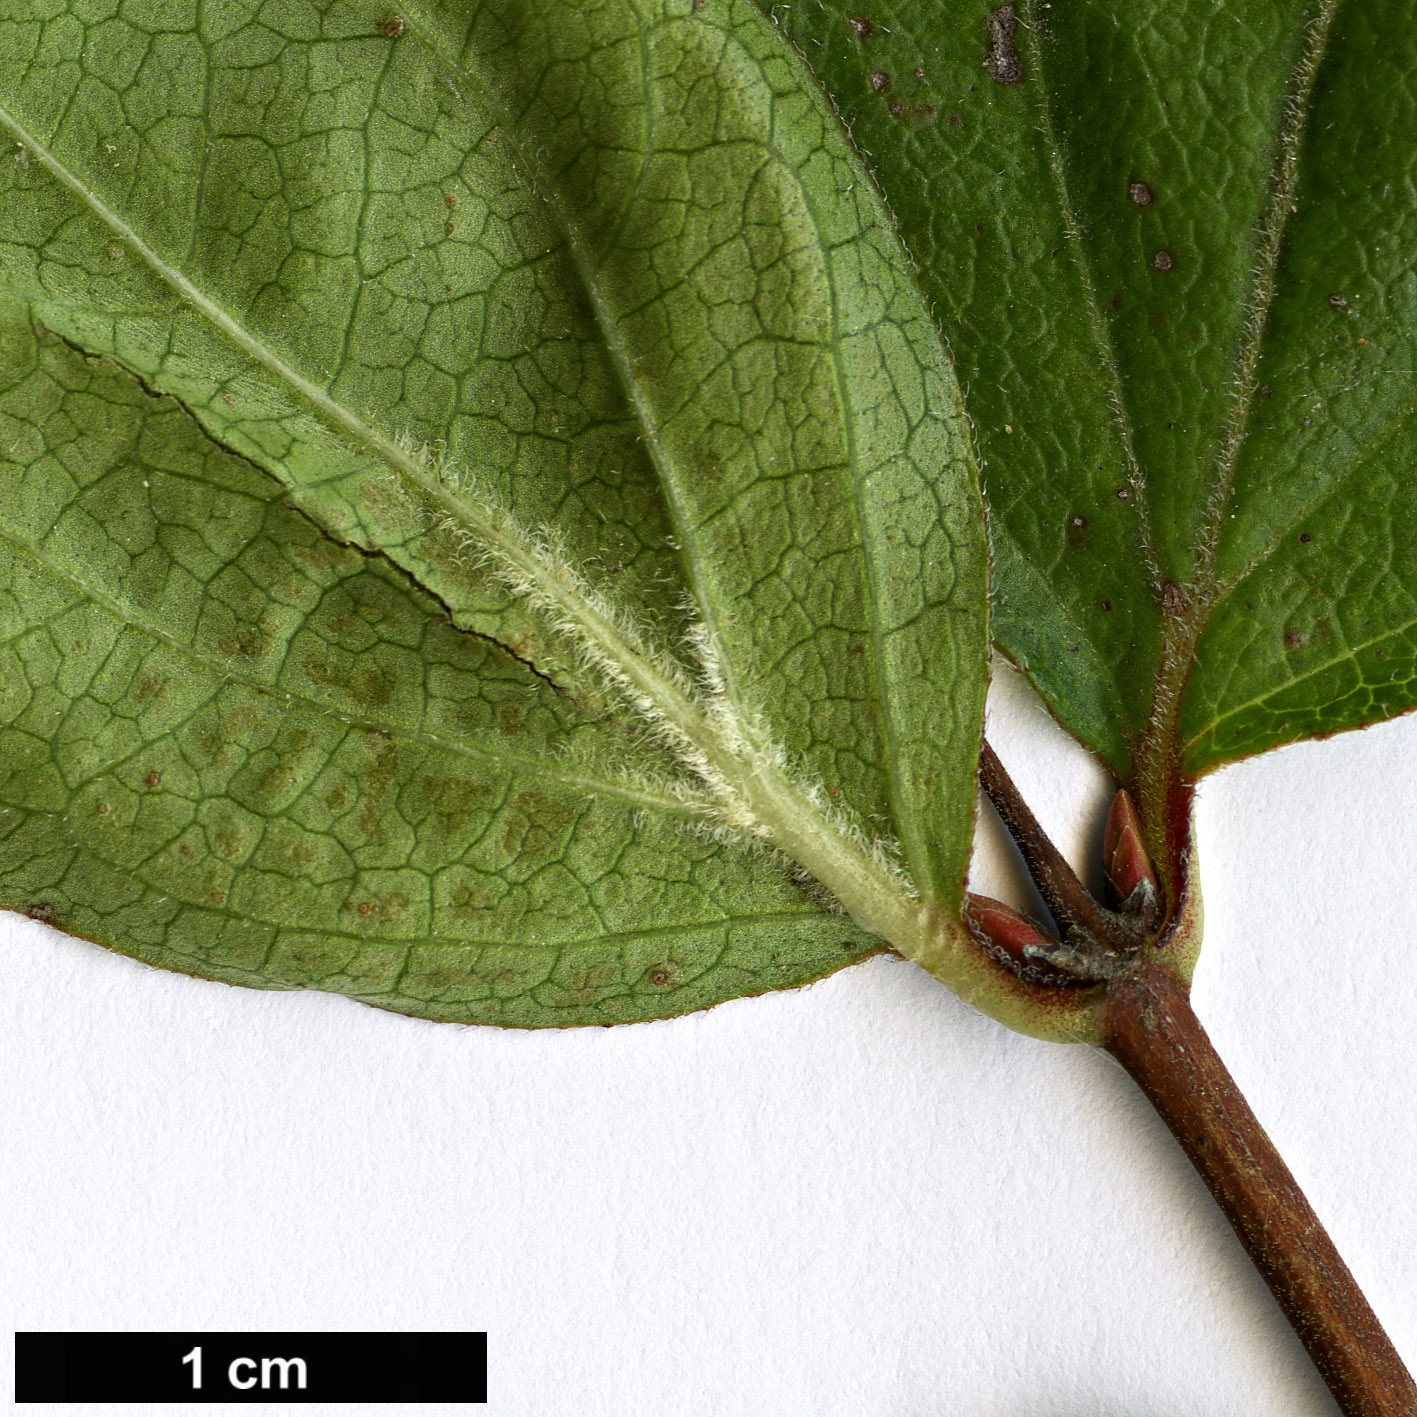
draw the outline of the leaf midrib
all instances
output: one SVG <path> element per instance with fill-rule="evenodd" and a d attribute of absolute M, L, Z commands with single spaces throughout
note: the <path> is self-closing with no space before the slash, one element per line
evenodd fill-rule
<path fill-rule="evenodd" d="M 1271 170 L 1270 199 L 1256 226 L 1256 258 L 1251 274 L 1251 295 L 1242 308 L 1242 336 L 1234 357 L 1232 401 L 1216 456 L 1213 485 L 1206 503 L 1207 516 L 1199 550 L 1202 557 L 1201 596 L 1207 615 L 1219 598 L 1212 568 L 1233 490 L 1234 473 L 1247 435 L 1249 415 L 1257 389 L 1257 375 L 1276 286 L 1276 275 L 1285 233 L 1294 202 L 1315 81 L 1326 54 L 1329 34 L 1343 0 L 1317 0 L 1317 12 L 1305 22 L 1300 55 L 1288 81 L 1281 109 L 1276 158 Z"/>
<path fill-rule="evenodd" d="M 658 476 L 657 482 L 668 503 L 672 523 L 680 529 L 679 554 L 698 614 L 710 625 L 720 619 L 714 597 L 706 592 L 704 563 L 694 523 L 678 494 L 674 459 L 659 432 L 683 411 L 679 408 L 661 419 L 655 416 L 610 307 L 595 261 L 552 193 L 555 184 L 544 179 L 544 164 L 519 139 L 516 126 L 490 84 L 483 89 L 484 100 L 498 109 L 506 139 L 528 171 L 543 178 L 529 185 L 562 236 Z M 900 810 L 902 792 L 899 732 L 884 685 L 888 682 L 873 559 L 868 550 L 863 507 L 864 481 L 860 467 L 855 425 L 856 408 L 848 394 L 849 383 L 841 353 L 838 279 L 830 245 L 811 194 L 799 180 L 795 189 L 818 234 L 831 312 L 829 346 L 838 408 L 841 412 L 865 604 L 868 608 L 874 702 L 882 709 L 878 722 L 894 830 L 899 832 L 915 884 L 929 882 L 929 848 L 909 813 Z M 471 82 L 476 76 L 440 51 L 437 30 L 405 7 L 405 34 L 421 41 L 434 60 Z M 715 667 L 721 673 L 729 699 L 743 711 L 748 724 L 757 719 L 755 708 L 730 660 L 719 655 Z M 645 91 L 646 132 L 652 132 L 648 45 L 643 17 L 634 5 Z M 645 178 L 651 154 L 648 138 L 634 189 L 616 230 L 623 229 Z M 761 147 L 776 158 L 782 172 L 794 175 L 796 170 L 771 138 L 763 137 Z"/>
<path fill-rule="evenodd" d="M 686 765 L 715 779 L 748 811 L 749 823 L 729 821 L 734 829 L 760 832 L 818 877 L 860 924 L 915 958 L 929 952 L 940 923 L 927 918 L 886 865 L 863 848 L 845 825 L 828 816 L 809 794 L 759 751 L 745 757 L 691 693 L 677 664 L 666 664 L 627 637 L 611 609 L 588 600 L 580 585 L 550 564 L 534 540 L 505 530 L 511 520 L 455 494 L 408 452 L 336 401 L 243 327 L 202 290 L 166 260 L 1 104 L 0 122 L 68 190 L 114 232 L 201 316 L 314 409 L 322 419 L 347 433 L 428 500 L 454 529 L 469 526 L 481 544 L 532 589 L 521 591 L 528 599 L 537 596 L 579 631 L 634 698 L 649 701 L 659 718 L 645 720 L 671 742 Z M 637 407 L 642 427 L 654 427 Z M 473 76 L 447 65 L 467 81 Z"/>

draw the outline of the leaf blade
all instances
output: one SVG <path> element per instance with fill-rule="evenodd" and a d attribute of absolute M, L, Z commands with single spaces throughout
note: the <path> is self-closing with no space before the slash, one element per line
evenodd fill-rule
<path fill-rule="evenodd" d="M 472 16 L 488 24 L 496 6 L 441 5 L 410 13 L 399 38 L 372 24 L 363 4 L 331 4 L 318 34 L 279 33 L 251 6 L 245 27 L 174 34 L 168 56 L 177 93 L 214 92 L 221 103 L 191 123 L 145 92 L 154 133 L 111 131 L 112 91 L 73 65 L 71 48 L 25 15 L 4 34 L 5 115 L 25 157 L 3 176 L 24 199 L 0 217 L 0 265 L 7 286 L 78 347 L 109 356 L 189 409 L 213 438 L 287 482 L 299 507 L 337 538 L 388 558 L 439 599 L 457 625 L 505 644 L 590 709 L 603 709 L 580 659 L 599 665 L 735 827 L 761 833 L 818 877 L 862 924 L 999 1012 L 1028 1015 L 1033 1003 L 979 954 L 958 923 L 983 685 L 983 543 L 967 441 L 950 370 L 881 207 L 819 95 L 751 7 L 721 4 L 706 12 L 620 3 L 595 17 L 600 24 L 634 15 L 737 51 L 747 95 L 698 62 L 775 168 L 755 239 L 769 242 L 786 193 L 811 191 L 817 207 L 801 247 L 851 295 L 829 341 L 799 339 L 792 300 L 777 299 L 788 328 L 767 331 L 765 368 L 780 358 L 786 372 L 765 421 L 779 420 L 800 372 L 793 346 L 829 346 L 838 366 L 813 386 L 846 453 L 810 463 L 806 493 L 856 511 L 856 541 L 819 558 L 822 588 L 804 622 L 822 668 L 836 674 L 841 628 L 871 638 L 874 673 L 846 694 L 827 675 L 804 696 L 766 617 L 734 646 L 731 615 L 699 639 L 715 651 L 696 686 L 682 641 L 690 619 L 663 586 L 683 584 L 650 462 L 634 441 L 635 378 L 626 401 L 588 319 L 596 288 L 576 285 L 574 222 L 551 223 L 514 128 L 530 112 L 492 105 L 486 46 L 433 62 L 421 31 L 442 42 Z M 514 365 L 527 414 L 477 415 L 441 394 L 434 348 L 414 343 L 395 409 L 362 406 L 381 345 L 406 346 L 406 309 L 444 321 L 432 276 L 453 275 L 484 303 L 525 265 L 538 271 L 521 328 L 473 320 L 478 339 L 442 349 L 442 358 L 468 363 L 475 401 L 499 396 L 499 364 Z M 592 591 L 557 541 L 518 527 L 497 499 L 540 518 L 607 480 L 616 459 L 633 465 L 607 518 L 638 564 L 613 602 Z M 416 212 L 402 223 L 371 175 L 390 171 L 344 142 L 349 117 L 407 144 L 416 170 L 401 195 Z M 426 260 L 429 196 L 499 235 Z M 488 429 L 532 455 L 490 491 L 463 477 Z M 346 92 L 312 106 L 279 75 L 312 75 L 339 53 Z M 720 664 L 740 678 L 755 654 L 765 689 L 738 702 L 717 693 Z M 594 156 L 609 171 L 635 144 L 612 124 Z M 902 879 L 873 838 L 903 837 L 915 883 Z M 271 153 L 291 169 L 281 201 L 260 201 Z M 857 764 L 842 780 L 818 788 L 812 754 Z M 809 741 L 791 741 L 793 693 L 816 715 Z M 697 601 L 698 615 L 731 598 L 730 576 Z M 789 528 L 774 554 L 802 553 L 814 539 Z M 733 318 L 757 317 L 770 302 L 738 294 Z M 653 440 L 676 411 L 665 407 L 637 424 Z M 617 252 L 633 227 L 633 200 L 614 219 Z M 535 390 L 527 370 L 553 345 L 558 352 Z M 608 321 L 620 333 L 641 313 L 629 300 Z M 553 42 L 564 43 L 584 14 L 571 5 Z M 804 176 L 772 148 L 775 142 L 807 158 Z M 617 82 L 615 66 L 596 53 L 595 81 Z M 492 574 L 467 557 L 472 544 L 491 549 Z M 472 251 L 493 276 L 467 276 Z M 505 335 L 497 358 L 472 358 Z M 428 448 L 444 437 L 452 463 Z M 361 260 L 374 275 L 351 283 Z"/>
<path fill-rule="evenodd" d="M 1015 6 L 1020 83 L 1004 86 L 974 72 L 989 43 L 985 19 L 932 6 L 876 6 L 867 21 L 836 4 L 775 11 L 828 84 L 873 162 L 960 360 L 979 433 L 996 548 L 996 641 L 1029 672 L 1059 718 L 1128 781 L 1193 778 L 1232 758 L 1404 712 L 1417 704 L 1407 667 L 1413 569 L 1405 513 L 1409 374 L 1383 377 L 1382 363 L 1406 372 L 1417 317 L 1400 272 L 1411 243 L 1405 213 L 1383 197 L 1405 184 L 1414 123 L 1406 86 L 1415 58 L 1402 8 L 1260 2 L 1233 7 Z M 1123 467 L 1130 447 L 1137 463 L 1132 484 L 1117 478 L 1117 500 L 1146 504 L 1131 532 L 1094 523 L 1108 466 Z M 1067 436 L 1098 397 L 1079 360 L 1113 376 L 1114 427 Z M 1020 431 L 1041 420 L 1056 430 L 1057 463 L 1011 457 Z M 1046 289 L 1033 344 L 1015 339 L 1008 294 Z M 1362 304 L 1370 357 L 1365 368 L 1356 330 L 1334 332 Z M 1079 284 L 1048 274 L 1071 246 Z M 1360 119 L 1381 94 L 1384 129 Z"/>
<path fill-rule="evenodd" d="M 4 331 L 14 370 L 0 396 L 9 434 L 39 389 L 71 436 L 10 471 L 35 493 L 28 522 L 4 507 L 5 642 L 17 704 L 7 705 L 0 875 L 7 898 L 69 928 L 169 968 L 264 987 L 324 987 L 413 1014 L 525 1026 L 557 1026 L 681 1013 L 742 993 L 801 982 L 880 949 L 880 943 L 813 902 L 769 860 L 686 833 L 704 808 L 615 726 L 586 715 L 494 645 L 454 632 L 408 582 L 327 539 L 282 503 L 278 484 L 209 442 L 173 402 L 144 394 L 130 377 L 51 340 L 42 344 L 11 318 Z M 107 408 L 108 429 L 72 432 L 94 403 Z M 210 589 L 197 610 L 175 586 L 205 576 Z M 214 552 L 201 544 L 214 525 L 228 544 Z M 147 567 L 136 576 L 127 563 L 137 547 Z"/>

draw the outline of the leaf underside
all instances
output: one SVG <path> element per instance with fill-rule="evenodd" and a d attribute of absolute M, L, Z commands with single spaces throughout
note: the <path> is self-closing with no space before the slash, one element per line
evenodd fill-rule
<path fill-rule="evenodd" d="M 1078 1034 L 1083 1006 L 1046 1005 L 981 954 L 959 924 L 985 677 L 985 543 L 971 444 L 951 366 L 885 207 L 821 92 L 781 34 L 750 5 L 686 0 L 408 5 L 189 0 L 27 0 L 0 21 L 0 120 L 15 142 L 0 168 L 0 538 L 5 702 L 0 809 L 0 893 L 5 903 L 153 963 L 242 984 L 330 989 L 430 1017 L 536 1026 L 650 1019 L 813 978 L 885 947 L 900 949 L 998 1017 L 1055 1037 Z"/>
<path fill-rule="evenodd" d="M 1130 782 L 1163 772 L 1192 778 L 1235 758 L 1390 717 L 1417 705 L 1417 427 L 1417 30 L 1411 4 L 1296 0 L 1016 4 L 1007 44 L 1004 8 L 939 0 L 806 1 L 772 10 L 829 89 L 882 185 L 955 356 L 979 444 L 994 543 L 995 640 L 1029 674 L 1063 723 Z"/>

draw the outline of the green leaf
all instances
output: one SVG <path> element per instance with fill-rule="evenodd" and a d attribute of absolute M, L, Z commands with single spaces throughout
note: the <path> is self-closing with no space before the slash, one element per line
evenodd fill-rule
<path fill-rule="evenodd" d="M 318 861 L 301 928 L 336 933 L 301 976 L 240 933 L 279 926 L 280 871 L 243 855 L 224 902 L 243 925 L 120 923 L 92 890 L 67 897 L 72 929 L 204 973 L 375 993 L 392 988 L 419 948 L 452 950 L 447 975 L 389 1001 L 447 1016 L 486 1018 L 498 984 L 449 982 L 479 957 L 429 883 L 475 854 L 497 902 L 496 947 L 527 952 L 496 1017 L 537 1024 L 654 1016 L 816 974 L 885 944 L 905 952 L 990 1011 L 1050 1035 L 1087 1029 L 1086 1000 L 1050 1011 L 982 954 L 959 922 L 985 673 L 985 555 L 973 459 L 952 369 L 881 200 L 801 60 L 751 5 L 683 0 L 415 5 L 236 3 L 215 9 L 167 0 L 130 0 L 115 17 L 74 1 L 29 0 L 0 26 L 0 120 L 16 139 L 0 207 L 0 288 L 40 326 L 181 406 L 192 459 L 262 471 L 293 499 L 283 529 L 234 539 L 203 574 L 158 508 L 145 535 L 182 569 L 159 576 L 194 624 L 202 586 L 239 558 L 321 530 L 433 628 L 396 637 L 402 659 L 355 613 L 318 625 L 330 681 L 356 697 L 368 677 L 387 688 L 402 717 L 367 724 L 364 816 L 387 846 L 361 860 L 319 816 L 297 821 Z M 415 823 L 432 821 L 451 765 L 419 775 L 418 751 L 378 747 L 446 712 L 419 699 L 432 643 L 454 658 L 463 639 L 534 701 L 505 732 L 495 812 L 520 799 L 523 826 L 478 817 L 425 863 Z M 100 749 L 80 773 L 19 773 L 5 799 L 19 822 L 11 900 L 33 904 L 28 830 L 111 767 Z M 116 400 L 79 401 L 54 434 L 36 384 L 9 405 L 36 458 L 109 429 Z M 123 580 L 90 605 L 133 655 L 179 608 L 150 613 Z M 79 856 L 133 877 L 157 849 L 136 815 L 110 840 L 116 804 Z M 55 665 L 102 743 L 125 670 L 95 699 L 87 662 Z M 25 554 L 45 553 L 44 524 L 28 518 L 28 463 L 13 464 L 3 501 Z M 278 776 L 286 751 L 265 742 L 293 665 L 280 656 L 250 752 Z M 243 840 L 284 842 L 286 802 L 256 799 Z M 583 811 L 607 824 L 593 867 L 576 860 Z M 16 635 L 49 616 L 47 592 L 16 611 Z M 189 793 L 224 801 L 234 789 L 193 769 Z M 46 569 L 98 594 L 94 565 Z M 615 909 L 593 898 L 597 871 L 619 880 Z M 351 901 L 370 905 L 348 936 L 334 930 Z M 186 875 L 168 905 L 205 909 Z M 574 765 L 573 786 L 557 788 L 549 762 Z M 327 758 L 337 730 L 307 728 Z M 639 812 L 654 843 L 631 852 Z M 338 963 L 367 935 L 359 969 Z"/>
<path fill-rule="evenodd" d="M 177 403 L 13 318 L 4 321 L 0 424 L 11 458 L 0 522 L 5 727 L 0 732 L 0 889 L 8 903 L 153 963 L 234 983 L 331 988 L 401 1012 L 512 1025 L 603 1023 L 675 1013 L 817 976 L 881 947 L 842 916 L 822 909 L 765 854 L 714 842 L 707 812 L 672 767 L 611 719 L 593 716 L 491 640 L 455 630 L 437 603 L 386 562 L 330 540 L 285 501 L 280 483 L 242 458 L 216 446 Z"/>
<path fill-rule="evenodd" d="M 1413 280 L 1417 38 L 1408 6 L 1245 0 L 1240 3 L 1022 4 L 998 9 L 888 0 L 862 7 L 813 0 L 773 11 L 829 88 L 882 184 L 956 358 L 980 446 L 995 549 L 995 635 L 1076 735 L 1144 790 L 1286 742 L 1370 723 L 1417 706 L 1417 576 L 1412 405 L 1417 387 L 1417 284 Z"/>

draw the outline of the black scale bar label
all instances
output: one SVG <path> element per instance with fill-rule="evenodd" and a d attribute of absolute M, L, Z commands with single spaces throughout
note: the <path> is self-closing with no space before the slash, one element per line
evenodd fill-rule
<path fill-rule="evenodd" d="M 339 1401 L 357 1403 L 452 1402 L 474 1404 L 487 1402 L 487 1334 L 470 1333 L 16 1333 L 15 1338 L 16 1401 L 22 1403 L 89 1402 L 239 1402 L 276 1403 Z"/>

